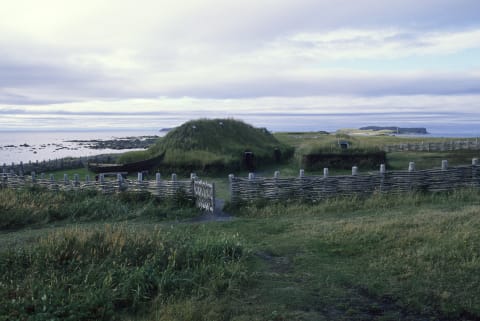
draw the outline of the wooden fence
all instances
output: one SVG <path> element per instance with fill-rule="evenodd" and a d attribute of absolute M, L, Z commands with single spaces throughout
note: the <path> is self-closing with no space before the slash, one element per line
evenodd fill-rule
<path fill-rule="evenodd" d="M 70 157 L 58 159 L 40 161 L 32 162 L 25 162 L 15 163 L 9 164 L 3 163 L 2 167 L 2 171 L 5 172 L 5 171 L 9 173 L 13 171 L 16 174 L 20 176 L 34 172 L 39 173 L 44 172 L 64 170 L 75 169 L 86 167 L 88 161 L 98 163 L 100 162 L 111 163 L 115 161 L 115 156 L 109 155 L 95 155 L 97 156 L 83 157 L 78 157 L 74 158 Z"/>
<path fill-rule="evenodd" d="M 155 180 L 143 180 L 143 174 L 138 172 L 138 179 L 134 180 L 124 179 L 120 173 L 112 179 L 110 179 L 101 173 L 97 180 L 93 180 L 87 175 L 82 182 L 77 174 L 71 179 L 65 174 L 63 180 L 56 180 L 52 174 L 48 178 L 42 173 L 39 177 L 34 173 L 28 176 L 24 175 L 18 175 L 11 172 L 3 171 L 1 175 L 1 187 L 18 189 L 32 187 L 41 187 L 53 191 L 69 191 L 92 190 L 107 194 L 126 192 L 139 193 L 147 192 L 159 198 L 172 198 L 180 195 L 195 200 L 196 207 L 209 212 L 213 212 L 215 208 L 215 187 L 213 183 L 209 183 L 199 180 L 193 173 L 190 180 L 177 180 L 176 174 L 172 174 L 171 180 L 163 180 L 158 172 Z"/>
<path fill-rule="evenodd" d="M 400 193 L 420 191 L 431 192 L 447 191 L 463 187 L 480 188 L 480 167 L 477 159 L 472 159 L 472 166 L 460 166 L 448 168 L 448 161 L 442 161 L 442 167 L 438 169 L 422 170 L 416 171 L 414 162 L 410 163 L 408 171 L 386 171 L 385 166 L 381 165 L 379 173 L 360 175 L 357 167 L 352 167 L 352 175 L 328 176 L 328 169 L 324 169 L 324 176 L 305 176 L 303 169 L 297 178 L 280 178 L 277 171 L 273 178 L 256 177 L 252 172 L 248 178 L 239 178 L 229 175 L 230 182 L 231 200 L 232 204 L 261 200 L 305 200 L 314 202 L 329 198 L 341 196 L 366 195 L 377 193 Z"/>
<path fill-rule="evenodd" d="M 480 142 L 477 138 L 472 140 L 453 141 L 437 142 L 431 142 L 409 143 L 383 146 L 383 150 L 386 152 L 416 151 L 426 151 L 430 152 L 439 151 L 469 150 L 480 150 Z"/>

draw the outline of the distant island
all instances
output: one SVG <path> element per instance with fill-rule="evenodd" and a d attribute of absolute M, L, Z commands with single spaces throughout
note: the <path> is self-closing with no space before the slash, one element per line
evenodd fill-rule
<path fill-rule="evenodd" d="M 358 129 L 363 130 L 381 131 L 385 130 L 392 131 L 393 134 L 428 134 L 427 129 L 425 128 L 403 128 L 392 126 L 388 126 L 384 127 L 380 126 L 365 126 L 367 127 L 362 127 Z"/>

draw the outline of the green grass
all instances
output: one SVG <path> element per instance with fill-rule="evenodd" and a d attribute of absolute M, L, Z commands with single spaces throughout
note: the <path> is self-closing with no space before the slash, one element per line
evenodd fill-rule
<path fill-rule="evenodd" d="M 313 132 L 295 133 L 282 132 L 273 134 L 277 139 L 296 148 L 302 147 L 307 149 L 310 146 L 326 149 L 332 148 L 335 149 L 338 145 L 338 140 L 346 140 L 350 142 L 352 147 L 361 149 L 378 148 L 379 146 L 412 143 L 446 142 L 453 141 L 464 140 L 469 138 L 451 138 L 420 136 L 390 136 L 386 135 L 366 136 L 362 136 L 343 134 L 332 134 L 328 135 L 320 133 Z"/>
<path fill-rule="evenodd" d="M 470 150 L 456 150 L 458 151 L 436 152 L 403 152 L 387 153 L 387 159 L 390 169 L 401 170 L 407 170 L 410 161 L 414 161 L 418 170 L 423 169 L 441 168 L 441 164 L 442 160 L 448 160 L 449 166 L 470 165 L 472 162 L 472 158 L 479 158 L 480 154 L 480 151 Z"/>
<path fill-rule="evenodd" d="M 440 319 L 463 320 L 477 319 L 480 315 L 479 283 L 480 261 L 477 254 L 480 241 L 477 231 L 480 225 L 480 197 L 477 191 L 463 191 L 449 194 L 376 197 L 365 199 L 339 199 L 312 206 L 298 204 L 288 205 L 253 206 L 240 209 L 236 213 L 245 217 L 243 224 L 228 226 L 232 230 L 241 230 L 241 235 L 250 240 L 258 259 L 253 263 L 254 277 L 257 282 L 245 295 L 245 299 L 251 304 L 245 313 L 254 320 L 436 320 Z M 264 316 L 254 317 L 252 310 Z"/>
<path fill-rule="evenodd" d="M 155 156 L 148 152 L 148 150 L 145 150 L 141 151 L 132 151 L 126 152 L 121 154 L 117 160 L 117 163 L 121 164 L 128 163 L 136 162 L 141 161 L 152 157 Z M 159 138 L 160 141 L 163 138 Z"/>
<path fill-rule="evenodd" d="M 95 229 L 75 228 L 62 229 L 39 239 L 33 247 L 8 250 L 1 253 L 0 270 L 0 320 L 115 320 L 120 313 L 127 314 L 140 313 L 153 303 L 160 305 L 185 298 L 207 298 L 213 300 L 229 291 L 242 278 L 244 249 L 237 236 L 220 233 L 205 233 L 204 229 L 192 227 L 190 232 L 161 228 L 150 231 L 132 229 L 126 225 L 116 226 L 106 225 Z"/>
<path fill-rule="evenodd" d="M 111 320 L 118 319 L 136 321 L 159 320 L 230 320 L 235 321 L 258 320 L 477 320 L 480 316 L 480 262 L 478 251 L 480 244 L 480 195 L 477 190 L 463 190 L 450 193 L 331 199 L 316 205 L 292 204 L 257 204 L 230 210 L 238 217 L 230 222 L 215 222 L 200 224 L 172 224 L 145 217 L 116 225 L 101 223 L 109 218 L 54 227 L 45 225 L 32 230 L 27 229 L 0 231 L 0 302 L 2 320 L 14 319 L 57 320 Z"/>
<path fill-rule="evenodd" d="M 257 165 L 275 163 L 274 149 L 279 149 L 284 159 L 289 159 L 293 152 L 292 148 L 280 142 L 270 133 L 266 129 L 256 128 L 243 122 L 231 119 L 201 119 L 188 122 L 172 130 L 144 153 L 128 154 L 124 157 L 131 157 L 135 159 L 152 157 L 164 153 L 164 159 L 157 167 L 163 171 L 188 172 L 192 171 L 208 173 L 224 173 L 230 170 L 240 170 L 243 165 L 244 152 L 249 151 L 254 153 Z"/>
<path fill-rule="evenodd" d="M 51 174 L 53 174 L 56 180 L 63 180 L 64 176 L 66 173 L 71 181 L 73 179 L 75 174 L 78 174 L 81 181 L 85 180 L 86 175 L 89 175 L 92 181 L 95 177 L 95 173 L 90 171 L 86 168 L 80 168 L 76 169 L 64 170 L 45 172 L 46 178 L 49 178 Z M 37 177 L 39 177 L 41 173 L 36 173 Z"/>
<path fill-rule="evenodd" d="M 36 190 L 12 191 L 0 189 L 0 320 L 62 320 L 195 321 L 378 320 L 480 320 L 480 233 L 480 195 L 477 190 L 460 190 L 449 193 L 392 195 L 330 199 L 314 205 L 296 203 L 274 204 L 258 203 L 239 208 L 227 208 L 237 218 L 228 222 L 190 223 L 181 219 L 198 214 L 194 209 L 181 203 L 159 203 L 146 195 L 113 197 L 87 193 L 57 194 Z M 471 163 L 471 158 L 479 156 L 477 150 L 428 153 L 388 153 L 389 169 L 407 169 L 409 161 L 415 161 L 418 169 L 439 167 L 442 159 L 448 159 L 451 166 Z M 279 169 L 282 177 L 297 176 L 300 165 L 293 160 L 288 163 L 263 166 L 257 171 L 258 175 L 271 176 Z M 321 133 L 285 134 L 275 135 L 293 147 L 325 139 Z M 200 177 L 216 183 L 219 198 L 228 199 L 228 177 L 224 173 Z M 355 137 L 359 146 L 376 146 L 381 143 L 404 140 L 396 137 Z M 330 168 L 331 175 L 349 173 Z M 238 176 L 247 176 L 247 170 L 233 172 Z"/>
<path fill-rule="evenodd" d="M 185 199 L 159 200 L 149 194 L 130 194 L 104 195 L 93 191 L 75 192 L 52 192 L 40 189 L 25 189 L 17 191 L 9 189 L 0 189 L 0 229 L 18 229 L 28 226 L 40 226 L 56 222 L 79 222 L 105 220 L 119 220 L 146 218 L 159 220 L 185 218 L 199 215 L 199 211 L 194 207 L 193 203 Z"/>

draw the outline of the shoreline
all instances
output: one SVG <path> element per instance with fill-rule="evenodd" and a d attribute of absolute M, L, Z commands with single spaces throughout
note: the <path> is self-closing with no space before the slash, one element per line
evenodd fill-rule
<path fill-rule="evenodd" d="M 94 131 L 90 132 L 67 132 L 35 133 L 31 132 L 20 134 L 12 133 L 0 136 L 0 164 L 6 163 L 7 164 L 23 162 L 27 162 L 46 161 L 54 159 L 87 157 L 92 157 L 105 154 L 118 154 L 130 151 L 139 151 L 144 150 L 154 143 L 163 133 L 158 133 L 152 134 L 148 132 L 129 132 L 125 133 L 113 132 L 101 132 Z"/>
<path fill-rule="evenodd" d="M 129 131 L 122 132 L 114 131 L 83 131 L 41 132 L 29 132 L 17 133 L 9 132 L 9 135 L 0 135 L 0 164 L 7 163 L 32 162 L 72 157 L 73 158 L 85 157 L 87 158 L 107 154 L 119 154 L 130 151 L 143 151 L 168 132 L 158 130 L 154 132 L 142 131 L 133 132 Z M 428 134 L 390 134 L 385 136 L 404 138 L 447 139 L 478 139 L 480 136 L 468 135 L 461 133 L 439 133 L 429 131 Z M 346 134 L 354 136 L 382 136 L 382 133 L 365 134 L 357 129 L 344 129 Z M 284 133 L 323 133 L 331 135 L 342 132 L 342 129 L 335 132 L 317 131 L 279 131 L 275 134 Z M 350 130 L 356 132 L 348 132 Z"/>

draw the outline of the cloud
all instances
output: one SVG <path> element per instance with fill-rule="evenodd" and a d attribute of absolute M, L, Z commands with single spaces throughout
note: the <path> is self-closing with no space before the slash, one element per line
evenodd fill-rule
<path fill-rule="evenodd" d="M 475 0 L 460 0 L 388 1 L 378 0 L 346 1 L 300 0 L 296 1 L 252 0 L 227 2 L 218 0 L 191 0 L 182 2 L 145 0 L 141 1 L 85 0 L 81 2 L 17 0 L 3 4 L 0 14 L 0 104 L 45 104 L 81 101 L 151 99 L 161 96 L 176 98 L 187 96 L 202 98 L 248 98 L 270 96 L 296 97 L 326 95 L 453 95 L 478 93 L 478 62 L 462 59 L 461 55 L 468 50 L 480 53 L 480 3 Z M 408 61 L 413 57 L 435 58 L 444 56 L 450 58 L 449 70 L 430 68 Z"/>
<path fill-rule="evenodd" d="M 266 60 L 291 59 L 295 58 L 310 61 L 320 61 L 326 59 L 336 60 L 349 59 L 396 59 L 404 57 L 419 55 L 446 55 L 473 48 L 480 48 L 480 29 L 456 31 L 426 32 L 416 30 L 398 29 L 342 29 L 324 33 L 300 33 L 287 37 L 279 39 L 269 44 L 265 50 L 256 55 L 262 57 Z"/>
<path fill-rule="evenodd" d="M 341 96 L 273 97 L 234 99 L 165 98 L 151 99 L 127 99 L 116 101 L 91 101 L 48 105 L 0 106 L 0 129 L 5 130 L 23 130 L 33 128 L 37 129 L 52 130 L 59 128 L 60 123 L 63 130 L 106 129 L 157 130 L 164 127 L 173 127 L 191 119 L 207 117 L 212 118 L 232 117 L 244 120 L 257 126 L 267 127 L 272 130 L 334 130 L 344 127 L 354 127 L 372 125 L 419 126 L 441 130 L 453 124 L 470 133 L 478 133 L 478 124 L 480 117 L 478 110 L 479 95 L 453 95 L 449 96 L 427 95 L 409 95 L 403 96 L 363 97 Z"/>

